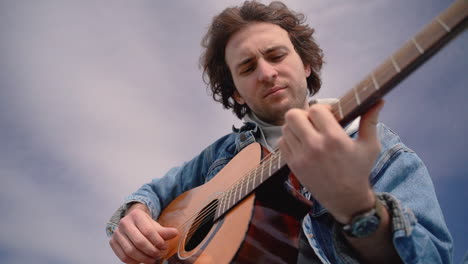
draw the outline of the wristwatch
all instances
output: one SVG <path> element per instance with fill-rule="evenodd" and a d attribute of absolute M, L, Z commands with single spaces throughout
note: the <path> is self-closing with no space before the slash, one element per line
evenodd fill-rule
<path fill-rule="evenodd" d="M 361 238 L 367 237 L 374 233 L 378 228 L 380 226 L 381 218 L 384 209 L 383 206 L 377 197 L 376 198 L 375 207 L 366 212 L 360 213 L 353 217 L 350 223 L 343 226 L 342 227 L 343 232 L 350 237 Z"/>

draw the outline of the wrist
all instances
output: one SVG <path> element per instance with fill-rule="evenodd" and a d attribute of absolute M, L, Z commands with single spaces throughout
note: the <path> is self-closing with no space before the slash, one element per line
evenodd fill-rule
<path fill-rule="evenodd" d="M 128 204 L 127 209 L 125 213 L 125 215 L 126 215 L 135 210 L 141 210 L 150 215 L 150 213 L 149 209 L 145 204 L 138 202 L 133 202 Z"/>
<path fill-rule="evenodd" d="M 361 212 L 353 216 L 351 220 L 346 224 L 341 224 L 342 230 L 348 237 L 361 238 L 367 237 L 373 235 L 378 230 L 382 223 L 386 221 L 385 212 L 384 206 L 381 203 L 375 196 L 375 201 L 374 206 L 370 209 L 366 211 Z"/>
<path fill-rule="evenodd" d="M 355 216 L 361 214 L 370 210 L 375 207 L 376 202 L 377 198 L 373 190 L 369 188 L 369 190 L 365 192 L 366 193 L 357 199 L 349 199 L 347 205 L 345 206 L 343 211 L 334 215 L 335 220 L 339 223 L 343 225 L 349 224 Z"/>

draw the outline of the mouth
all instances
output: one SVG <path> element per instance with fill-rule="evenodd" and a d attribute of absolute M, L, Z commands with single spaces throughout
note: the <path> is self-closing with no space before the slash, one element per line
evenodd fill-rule
<path fill-rule="evenodd" d="M 264 98 L 268 97 L 268 96 L 277 94 L 278 93 L 282 90 L 286 89 L 287 86 L 275 86 L 270 88 L 269 88 L 264 95 Z"/>

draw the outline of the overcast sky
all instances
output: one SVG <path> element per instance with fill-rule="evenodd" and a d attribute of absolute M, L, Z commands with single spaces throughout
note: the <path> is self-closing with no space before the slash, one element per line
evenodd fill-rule
<path fill-rule="evenodd" d="M 229 132 L 232 126 L 241 124 L 229 111 L 225 111 L 208 96 L 198 65 L 201 38 L 213 16 L 224 8 L 242 2 L 225 0 L 197 1 L 62 1 L 44 0 L 40 1 L 2 0 L 0 4 L 0 196 L 0 262 L 50 264 L 119 263 L 109 247 L 104 224 L 126 196 L 153 177 L 159 177 L 170 168 L 192 157 L 217 138 Z M 466 220 L 468 216 L 466 204 L 468 181 L 467 151 L 468 117 L 467 97 L 468 37 L 466 31 L 402 83 L 388 97 L 380 120 L 400 134 L 404 142 L 421 156 L 431 173 L 446 220 L 455 239 L 455 263 L 460 262 L 468 247 Z M 453 1 L 443 0 L 342 0 L 338 1 L 294 0 L 284 2 L 306 15 L 309 23 L 316 28 L 316 38 L 324 51 L 326 63 L 323 70 L 323 88 L 317 97 L 339 97 L 406 41 Z"/>

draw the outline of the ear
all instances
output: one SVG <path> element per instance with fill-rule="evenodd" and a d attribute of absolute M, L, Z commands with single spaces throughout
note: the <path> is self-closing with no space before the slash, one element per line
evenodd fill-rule
<path fill-rule="evenodd" d="M 236 89 L 233 94 L 233 97 L 236 102 L 241 105 L 245 104 L 245 100 L 243 98 Z"/>
<path fill-rule="evenodd" d="M 311 69 L 310 65 L 305 65 L 304 68 L 306 74 L 306 78 L 308 78 L 309 77 L 311 73 Z"/>

